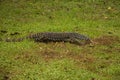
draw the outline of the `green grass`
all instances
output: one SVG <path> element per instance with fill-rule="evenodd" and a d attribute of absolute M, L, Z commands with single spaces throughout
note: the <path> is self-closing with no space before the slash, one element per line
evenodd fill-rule
<path fill-rule="evenodd" d="M 13 0 L 2 0 L 0 3 L 0 31 L 7 31 L 7 33 L 0 32 L 0 38 L 17 37 L 22 37 L 32 33 L 43 32 L 77 32 L 88 36 L 94 41 L 98 43 L 93 48 L 88 45 L 84 46 L 80 46 L 68 43 L 47 43 L 49 44 L 41 43 L 36 43 L 32 41 L 27 40 L 22 42 L 0 42 L 0 80 L 57 80 L 119 80 L 120 78 L 120 40 L 120 13 L 120 0 L 87 0 L 89 1 L 79 0 L 81 1 L 76 0 L 70 1 L 72 0 L 40 0 L 42 1 L 36 0 L 21 0 L 17 1 Z M 13 34 L 17 32 L 21 34 L 16 35 L 10 35 Z"/>

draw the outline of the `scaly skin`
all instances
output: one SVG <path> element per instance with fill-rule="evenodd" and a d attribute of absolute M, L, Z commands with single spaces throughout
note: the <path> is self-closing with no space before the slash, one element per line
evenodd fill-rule
<path fill-rule="evenodd" d="M 38 33 L 30 35 L 24 38 L 14 39 L 7 39 L 4 41 L 11 42 L 19 42 L 24 40 L 25 39 L 31 39 L 35 41 L 36 42 L 68 42 L 80 45 L 83 44 L 90 44 L 91 42 L 91 40 L 87 37 L 83 35 L 77 33 L 67 32 L 40 32 L 42 33 Z"/>

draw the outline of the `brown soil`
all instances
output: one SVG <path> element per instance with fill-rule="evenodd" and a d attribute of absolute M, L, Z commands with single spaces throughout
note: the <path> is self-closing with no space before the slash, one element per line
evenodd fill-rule
<path fill-rule="evenodd" d="M 101 36 L 101 37 L 93 39 L 93 41 L 92 39 L 93 43 L 101 45 L 108 45 L 118 42 L 120 42 L 120 38 L 116 36 Z"/>
<path fill-rule="evenodd" d="M 42 50 L 44 51 L 40 52 L 40 54 L 44 60 L 48 62 L 49 61 L 53 60 L 58 59 L 66 58 L 74 60 L 76 62 L 93 62 L 94 61 L 94 57 L 89 54 L 83 52 L 85 51 L 81 51 L 80 53 L 76 53 L 70 50 L 68 50 L 61 52 L 55 51 L 55 50 L 51 48 L 52 49 L 46 50 Z"/>
<path fill-rule="evenodd" d="M 48 62 L 49 61 L 53 59 L 59 59 L 63 57 L 60 55 L 61 54 L 57 52 L 52 49 L 48 49 L 50 50 L 43 50 L 40 55 L 42 56 L 42 58 L 46 59 L 44 60 Z"/>

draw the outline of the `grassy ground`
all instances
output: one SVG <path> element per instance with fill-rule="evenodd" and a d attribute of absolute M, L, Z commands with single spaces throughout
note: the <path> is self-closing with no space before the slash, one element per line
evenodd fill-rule
<path fill-rule="evenodd" d="M 6 43 L 8 42 L 0 42 L 0 80 L 119 80 L 120 78 L 120 13 L 120 0 L 90 0 L 86 1 L 82 0 L 81 1 L 73 0 L 74 1 L 68 0 L 40 0 L 42 1 L 36 0 L 0 0 L 0 38 L 16 37 L 20 37 L 25 36 L 32 33 L 41 32 L 49 32 L 47 31 L 56 32 L 77 32 L 88 36 L 96 43 L 95 46 L 91 47 L 88 45 L 84 46 L 80 46 L 68 43 L 47 43 L 49 44 L 41 43 L 36 43 L 32 41 L 14 42 Z"/>

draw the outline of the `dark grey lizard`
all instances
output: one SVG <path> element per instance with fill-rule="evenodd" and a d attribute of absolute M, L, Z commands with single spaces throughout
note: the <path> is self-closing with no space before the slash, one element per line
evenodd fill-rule
<path fill-rule="evenodd" d="M 77 44 L 81 45 L 82 44 L 87 44 L 91 43 L 91 40 L 87 37 L 81 34 L 76 33 L 72 32 L 40 32 L 42 33 L 38 33 L 30 35 L 24 38 L 12 39 L 6 39 L 3 41 L 12 42 L 19 42 L 24 40 L 25 39 L 31 39 L 35 41 L 36 42 L 68 42 Z"/>

